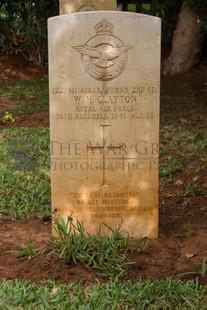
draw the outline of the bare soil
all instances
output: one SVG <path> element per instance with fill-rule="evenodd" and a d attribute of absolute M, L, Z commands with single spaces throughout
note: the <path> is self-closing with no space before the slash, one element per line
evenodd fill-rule
<path fill-rule="evenodd" d="M 133 281 L 137 281 L 141 278 L 164 278 L 168 276 L 180 277 L 182 280 L 198 278 L 200 283 L 206 283 L 207 279 L 207 275 L 202 277 L 198 274 L 180 275 L 187 272 L 197 272 L 201 266 L 204 257 L 207 257 L 207 195 L 182 197 L 174 195 L 181 181 L 190 176 L 176 174 L 174 184 L 160 191 L 159 238 L 154 240 L 147 240 L 148 246 L 145 252 L 138 254 L 129 254 L 129 260 L 135 263 L 129 267 L 128 278 Z M 79 279 L 84 283 L 90 283 L 96 280 L 96 275 L 94 271 L 82 265 L 68 265 L 64 263 L 53 253 L 49 243 L 51 235 L 51 221 L 46 222 L 36 218 L 32 218 L 27 222 L 13 221 L 4 219 L 0 219 L 0 279 L 6 278 L 9 279 L 25 279 L 33 281 L 39 281 L 45 279 L 52 279 L 63 282 L 73 281 Z M 43 70 L 26 62 L 21 55 L 10 55 L 0 54 L 0 79 L 32 79 L 47 78 L 47 73 Z M 206 112 L 207 100 L 207 72 L 205 58 L 198 68 L 185 75 L 173 77 L 166 77 L 162 78 L 162 88 L 172 88 L 178 80 L 187 82 L 193 85 L 196 90 L 201 106 L 201 110 Z M 26 260 L 20 260 L 14 253 L 17 249 L 17 245 L 16 241 L 27 243 L 31 234 L 36 247 L 41 247 L 45 248 L 44 254 L 40 256 Z M 42 112 L 40 113 L 34 113 L 20 119 L 15 123 L 6 125 L 9 127 L 28 126 L 49 126 L 48 112 Z M 161 116 L 171 117 L 171 112 L 161 105 Z M 207 175 L 204 173 L 202 181 L 207 181 Z M 189 126 L 193 126 L 190 122 Z"/>

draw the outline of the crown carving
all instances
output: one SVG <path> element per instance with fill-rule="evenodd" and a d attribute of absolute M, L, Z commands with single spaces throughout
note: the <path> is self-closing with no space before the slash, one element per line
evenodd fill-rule
<path fill-rule="evenodd" d="M 103 19 L 102 21 L 98 23 L 95 27 L 96 34 L 98 35 L 102 34 L 101 35 L 105 34 L 110 35 L 113 33 L 114 26 L 110 23 L 105 20 L 107 19 Z"/>

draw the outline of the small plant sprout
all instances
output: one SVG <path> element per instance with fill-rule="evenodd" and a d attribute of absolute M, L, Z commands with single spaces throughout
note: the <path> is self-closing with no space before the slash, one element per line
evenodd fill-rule
<path fill-rule="evenodd" d="M 202 277 L 203 277 L 207 275 L 207 257 L 204 257 L 200 268 L 199 267 L 198 274 Z"/>

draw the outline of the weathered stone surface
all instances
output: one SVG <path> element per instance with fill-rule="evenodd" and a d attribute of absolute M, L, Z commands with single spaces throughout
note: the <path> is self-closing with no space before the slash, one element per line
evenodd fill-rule
<path fill-rule="evenodd" d="M 72 214 L 73 219 L 77 218 L 83 222 L 87 231 L 93 235 L 103 222 L 112 227 L 117 227 L 122 221 L 122 229 L 132 237 L 158 237 L 158 180 L 159 106 L 160 72 L 160 18 L 130 13 L 116 12 L 89 12 L 87 13 L 77 13 L 51 18 L 49 22 L 49 65 L 50 99 L 51 143 L 51 167 L 52 201 L 53 216 L 66 218 Z"/>
<path fill-rule="evenodd" d="M 110 10 L 116 10 L 116 0 L 60 0 L 60 14 L 65 14 L 77 12 L 91 11 Z"/>

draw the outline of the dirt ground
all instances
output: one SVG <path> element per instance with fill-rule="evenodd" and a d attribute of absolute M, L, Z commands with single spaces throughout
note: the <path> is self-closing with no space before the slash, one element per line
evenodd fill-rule
<path fill-rule="evenodd" d="M 195 273 L 182 276 L 181 274 L 187 272 L 196 272 L 201 265 L 204 257 L 207 257 L 207 214 L 206 210 L 207 200 L 206 196 L 180 197 L 171 195 L 171 191 L 160 191 L 159 238 L 154 240 L 147 240 L 148 246 L 145 252 L 138 254 L 130 254 L 130 261 L 135 263 L 129 267 L 128 278 L 133 281 L 137 281 L 141 278 L 163 278 L 169 276 L 174 276 L 179 277 L 184 280 L 198 278 L 201 284 L 207 282 L 207 275 L 202 277 Z M 80 278 L 84 283 L 89 283 L 95 281 L 96 277 L 94 271 L 82 265 L 68 265 L 60 261 L 58 257 L 52 252 L 49 244 L 49 240 L 51 235 L 51 221 L 44 222 L 37 218 L 33 218 L 26 222 L 13 221 L 0 218 L 0 279 L 4 278 L 11 279 L 25 279 L 33 281 L 39 281 L 45 279 L 52 279 L 63 282 L 73 281 Z M 32 79 L 47 78 L 47 73 L 43 70 L 26 62 L 20 55 L 10 55 L 0 54 L 0 79 L 5 80 L 13 78 L 18 79 Z M 172 87 L 177 80 L 186 81 L 193 84 L 196 89 L 199 100 L 203 105 L 207 106 L 207 60 L 204 59 L 198 68 L 187 74 L 176 77 L 167 77 L 162 78 L 162 88 Z M 16 241 L 27 243 L 28 239 L 31 234 L 36 247 L 44 247 L 46 250 L 43 255 L 23 261 L 17 258 L 14 253 L 17 248 Z M 7 125 L 11 127 L 23 126 L 49 126 L 48 112 L 42 112 L 31 114 L 27 117 L 20 118 L 17 122 Z M 161 116 L 169 112 L 162 108 L 162 99 L 161 102 Z M 181 178 L 178 174 L 177 179 Z"/>

